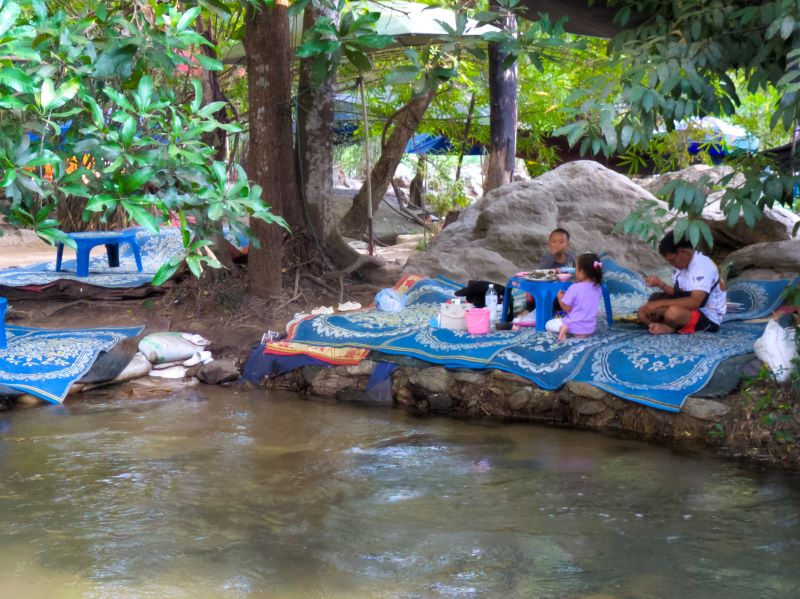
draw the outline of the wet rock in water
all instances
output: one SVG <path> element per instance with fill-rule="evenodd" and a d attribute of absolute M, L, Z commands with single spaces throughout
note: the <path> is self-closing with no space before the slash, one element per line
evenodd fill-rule
<path fill-rule="evenodd" d="M 730 411 L 730 406 L 718 401 L 689 396 L 686 400 L 682 408 L 683 413 L 698 419 L 705 420 L 715 421 L 719 419 Z"/>
<path fill-rule="evenodd" d="M 467 383 L 471 384 L 480 385 L 485 382 L 485 375 L 481 374 L 477 372 L 469 371 L 460 371 L 452 373 L 453 379 L 459 382 Z"/>
<path fill-rule="evenodd" d="M 525 387 L 516 391 L 509 396 L 507 400 L 508 408 L 514 411 L 523 411 L 530 407 L 535 402 L 536 397 L 531 387 Z"/>
<path fill-rule="evenodd" d="M 433 367 L 424 369 L 410 377 L 410 383 L 431 393 L 436 393 L 443 394 L 447 393 L 449 385 L 449 378 L 447 370 L 441 367 Z"/>
<path fill-rule="evenodd" d="M 607 406 L 603 401 L 595 400 L 580 400 L 575 402 L 575 405 L 574 409 L 576 413 L 585 416 L 589 416 L 598 414 L 604 411 Z"/>
<path fill-rule="evenodd" d="M 40 405 L 45 403 L 45 400 L 33 395 L 25 393 L 15 398 L 16 404 L 21 407 L 32 407 Z"/>
<path fill-rule="evenodd" d="M 215 359 L 208 363 L 201 366 L 196 375 L 199 380 L 207 384 L 218 384 L 237 380 L 239 376 L 239 370 L 234 360 L 225 358 L 221 359 Z"/>
<path fill-rule="evenodd" d="M 355 376 L 370 376 L 375 367 L 375 363 L 370 360 L 363 360 L 357 364 L 353 365 L 349 365 L 344 367 L 346 373 Z"/>
<path fill-rule="evenodd" d="M 583 160 L 566 163 L 534 179 L 508 184 L 494 190 L 461 212 L 457 221 L 445 228 L 435 239 L 428 251 L 412 254 L 403 272 L 445 276 L 458 280 L 476 279 L 505 281 L 517 271 L 536 267 L 540 257 L 546 250 L 549 234 L 555 227 L 564 227 L 570 232 L 572 248 L 575 253 L 586 251 L 606 251 L 613 259 L 635 270 L 663 267 L 663 259 L 648 245 L 632 237 L 612 234 L 612 229 L 626 218 L 643 199 L 658 201 L 650 193 L 627 178 L 595 162 Z"/>
<path fill-rule="evenodd" d="M 587 383 L 581 382 L 569 381 L 566 386 L 569 392 L 579 397 L 598 400 L 603 400 L 610 396 L 609 394 L 601 389 Z"/>

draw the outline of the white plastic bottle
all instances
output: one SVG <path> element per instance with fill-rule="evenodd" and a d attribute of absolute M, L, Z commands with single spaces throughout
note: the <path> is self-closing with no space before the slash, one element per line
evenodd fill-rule
<path fill-rule="evenodd" d="M 498 302 L 496 293 L 493 284 L 490 283 L 487 289 L 485 297 L 485 307 L 489 310 L 490 330 L 494 331 L 497 315 L 497 310 Z"/>

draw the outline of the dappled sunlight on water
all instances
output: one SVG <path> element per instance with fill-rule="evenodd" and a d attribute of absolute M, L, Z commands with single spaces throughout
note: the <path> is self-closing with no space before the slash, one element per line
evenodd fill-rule
<path fill-rule="evenodd" d="M 0 591 L 4 597 L 473 597 L 787 597 L 800 595 L 800 483 L 788 475 L 759 473 L 700 454 L 688 455 L 641 443 L 573 431 L 410 417 L 401 412 L 297 400 L 287 394 L 243 393 L 209 388 L 157 401 L 118 400 L 105 395 L 52 407 L 7 413 L 0 420 L 0 508 Z"/>

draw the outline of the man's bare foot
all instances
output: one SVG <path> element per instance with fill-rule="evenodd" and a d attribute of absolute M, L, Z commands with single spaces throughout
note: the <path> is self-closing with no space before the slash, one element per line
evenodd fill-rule
<path fill-rule="evenodd" d="M 568 332 L 568 327 L 566 326 L 561 326 L 559 330 L 558 341 L 560 342 L 565 340 Z"/>
<path fill-rule="evenodd" d="M 677 331 L 671 327 L 665 324 L 661 323 L 651 323 L 649 326 L 649 332 L 654 335 L 663 334 L 673 334 Z"/>

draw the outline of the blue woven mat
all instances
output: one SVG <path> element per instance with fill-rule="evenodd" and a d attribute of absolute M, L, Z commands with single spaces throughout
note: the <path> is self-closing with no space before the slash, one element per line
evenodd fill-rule
<path fill-rule="evenodd" d="M 782 293 L 788 287 L 800 284 L 800 276 L 793 280 L 784 279 L 770 280 L 734 280 L 727 289 L 728 311 L 722 322 L 747 320 L 765 317 L 769 315 L 783 303 Z"/>
<path fill-rule="evenodd" d="M 727 288 L 728 312 L 723 319 L 723 322 L 747 320 L 766 317 L 782 304 L 782 293 L 787 287 L 800 284 L 800 277 L 792 279 L 763 280 L 752 280 L 734 279 Z M 605 257 L 602 261 L 604 270 L 603 279 L 610 290 L 613 314 L 635 314 L 639 307 L 646 302 L 650 294 L 656 290 L 647 287 L 641 275 L 616 263 L 613 259 Z"/>
<path fill-rule="evenodd" d="M 0 384 L 35 395 L 53 403 L 62 403 L 71 385 L 89 370 L 100 352 L 109 350 L 119 341 L 140 334 L 142 327 L 49 330 L 14 326 L 6 326 L 7 349 L 0 349 Z"/>
<path fill-rule="evenodd" d="M 159 235 L 153 235 L 140 228 L 135 228 L 141 254 L 143 272 L 138 272 L 129 244 L 120 244 L 119 267 L 109 267 L 105 253 L 90 257 L 89 264 L 89 277 L 76 277 L 76 259 L 64 260 L 61 271 L 55 271 L 55 247 L 53 251 L 53 261 L 16 268 L 0 270 L 0 284 L 11 287 L 36 286 L 43 286 L 58 280 L 73 280 L 95 286 L 117 288 L 133 288 L 150 283 L 160 266 L 183 249 L 180 233 L 177 228 L 168 227 L 160 229 Z"/>
<path fill-rule="evenodd" d="M 678 412 L 688 396 L 702 389 L 708 382 L 721 362 L 731 357 L 752 352 L 753 344 L 763 332 L 765 325 L 732 322 L 726 324 L 716 333 L 697 333 L 690 335 L 651 335 L 640 328 L 634 329 L 624 338 L 596 348 L 580 370 L 575 375 L 574 380 L 588 383 L 623 398 L 663 410 Z"/>
<path fill-rule="evenodd" d="M 688 396 L 705 386 L 720 363 L 730 357 L 751 352 L 754 342 L 763 330 L 763 325 L 727 322 L 717 334 L 704 333 L 687 336 L 673 335 L 652 336 L 642 327 L 618 325 L 584 339 L 570 338 L 560 344 L 554 335 L 527 328 L 517 332 L 498 332 L 488 335 L 471 335 L 467 333 L 432 328 L 428 321 L 438 310 L 440 302 L 450 297 L 457 286 L 437 280 L 425 279 L 409 290 L 407 308 L 399 313 L 387 313 L 370 310 L 352 313 L 314 317 L 297 323 L 291 341 L 318 346 L 357 347 L 413 357 L 444 366 L 503 370 L 528 378 L 544 389 L 556 389 L 571 380 L 589 383 L 618 396 L 663 410 L 678 411 Z"/>

